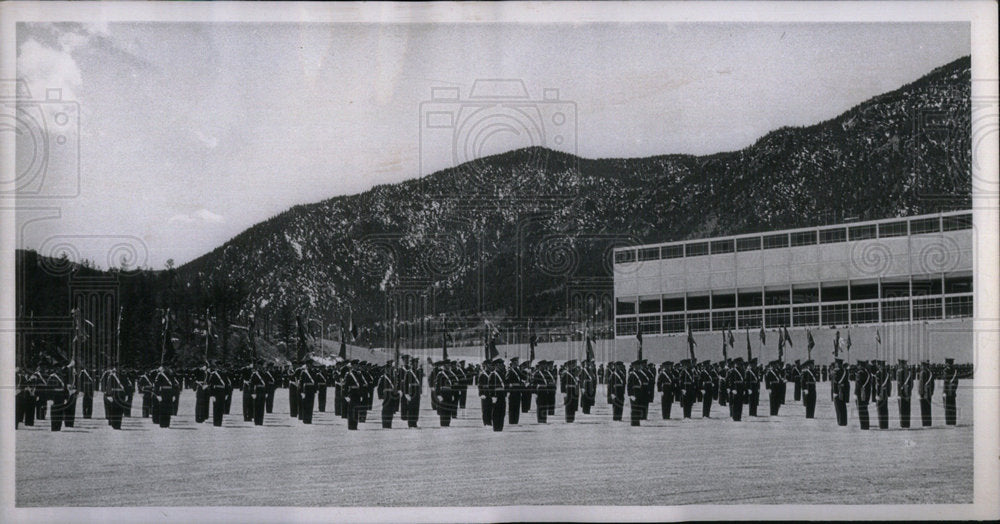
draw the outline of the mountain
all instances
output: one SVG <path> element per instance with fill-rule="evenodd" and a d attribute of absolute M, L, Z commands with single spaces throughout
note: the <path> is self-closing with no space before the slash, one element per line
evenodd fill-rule
<path fill-rule="evenodd" d="M 940 67 L 911 84 L 866 101 L 835 118 L 809 127 L 776 129 L 745 149 L 706 156 L 674 155 L 629 159 L 586 159 L 537 147 L 499 154 L 399 184 L 378 186 L 364 193 L 298 206 L 252 227 L 215 250 L 179 268 L 180 276 L 244 282 L 258 310 L 308 309 L 333 319 L 352 303 L 355 317 L 370 322 L 380 318 L 414 319 L 426 315 L 577 317 L 591 313 L 603 302 L 602 318 L 610 313 L 611 246 L 814 225 L 851 217 L 880 219 L 970 206 L 970 57 Z M 418 303 L 387 306 L 386 296 Z M 577 297 L 592 297 L 593 303 L 570 303 Z"/>

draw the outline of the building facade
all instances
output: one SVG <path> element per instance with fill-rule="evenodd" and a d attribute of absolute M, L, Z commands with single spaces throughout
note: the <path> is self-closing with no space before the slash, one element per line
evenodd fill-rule
<path fill-rule="evenodd" d="M 910 217 L 850 223 L 621 248 L 614 251 L 615 338 L 634 337 L 638 330 L 646 337 L 684 333 L 689 328 L 695 332 L 844 327 L 970 319 L 973 313 L 973 235 L 971 210 Z"/>

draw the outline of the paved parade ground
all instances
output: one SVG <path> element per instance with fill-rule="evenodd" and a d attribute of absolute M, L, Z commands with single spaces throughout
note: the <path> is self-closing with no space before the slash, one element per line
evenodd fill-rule
<path fill-rule="evenodd" d="M 650 406 L 649 420 L 637 429 L 626 422 L 612 422 L 601 385 L 595 410 L 566 425 L 561 406 L 546 425 L 537 425 L 535 411 L 521 415 L 521 423 L 496 433 L 482 425 L 475 388 L 470 388 L 468 407 L 449 428 L 441 428 L 424 392 L 419 430 L 407 429 L 396 416 L 393 430 L 381 430 L 377 408 L 357 432 L 347 432 L 346 421 L 332 414 L 332 390 L 327 413 L 316 413 L 310 427 L 288 416 L 287 390 L 278 389 L 273 414 L 266 415 L 264 428 L 242 420 L 238 391 L 223 427 L 194 423 L 194 393 L 186 389 L 171 429 L 162 429 L 141 417 L 137 396 L 132 418 L 124 420 L 123 431 L 114 431 L 106 424 L 99 396 L 94 403 L 94 420 L 77 419 L 77 427 L 54 433 L 46 420 L 16 432 L 16 505 L 21 506 L 195 506 L 202 505 L 261 506 L 442 506 L 564 504 L 580 505 L 972 503 L 973 493 L 972 391 L 959 390 L 959 426 L 945 427 L 940 396 L 935 398 L 933 428 L 921 428 L 917 402 L 913 407 L 913 429 L 902 430 L 894 419 L 889 430 L 860 431 L 853 406 L 848 427 L 837 427 L 827 383 L 819 383 L 816 419 L 806 421 L 801 403 L 793 402 L 791 390 L 779 417 L 749 418 L 737 423 L 726 418 L 726 408 L 714 405 L 711 420 L 700 419 L 700 403 L 692 420 L 679 421 L 680 407 L 675 403 L 671 421 L 661 421 L 659 400 Z M 891 399 L 890 416 L 896 417 L 896 398 Z M 768 413 L 765 399 L 759 414 Z M 878 426 L 872 404 L 872 425 Z"/>

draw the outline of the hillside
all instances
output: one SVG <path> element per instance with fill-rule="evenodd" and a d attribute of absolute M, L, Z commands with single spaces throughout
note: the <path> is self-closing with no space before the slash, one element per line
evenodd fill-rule
<path fill-rule="evenodd" d="M 295 207 L 240 234 L 216 250 L 178 269 L 188 279 L 201 274 L 249 283 L 249 295 L 260 309 L 308 309 L 333 315 L 351 302 L 357 318 L 383 318 L 385 297 L 401 289 L 426 289 L 435 298 L 422 312 L 477 315 L 485 311 L 507 316 L 561 316 L 580 313 L 566 301 L 567 286 L 610 288 L 610 247 L 626 243 L 659 241 L 810 225 L 853 217 L 867 218 L 910 215 L 970 205 L 970 59 L 966 57 L 937 69 L 917 81 L 863 103 L 833 119 L 809 127 L 777 129 L 743 150 L 701 157 L 676 155 L 636 159 L 585 159 L 540 148 L 523 149 L 485 158 L 397 185 L 376 187 L 364 193 Z"/>

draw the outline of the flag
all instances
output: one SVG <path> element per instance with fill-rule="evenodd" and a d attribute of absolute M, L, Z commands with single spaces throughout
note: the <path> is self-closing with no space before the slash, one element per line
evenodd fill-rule
<path fill-rule="evenodd" d="M 205 360 L 209 360 L 211 353 L 211 341 L 213 337 L 213 331 L 211 319 L 209 310 L 206 308 L 206 328 L 205 333 L 206 339 L 205 356 Z"/>
<path fill-rule="evenodd" d="M 643 358 L 642 346 L 643 346 L 642 334 L 640 330 L 639 330 L 637 325 L 637 331 L 636 335 L 637 341 L 637 360 L 642 360 Z"/>
<path fill-rule="evenodd" d="M 848 353 L 852 345 L 850 333 L 848 329 L 847 336 L 845 346 Z"/>
<path fill-rule="evenodd" d="M 173 358 L 173 347 L 170 335 L 169 334 L 169 326 L 170 310 L 167 308 L 161 320 L 162 329 L 161 337 L 162 335 L 161 357 L 160 364 L 162 366 L 167 361 Z"/>
<path fill-rule="evenodd" d="M 722 348 L 724 360 L 728 360 L 728 356 L 727 347 L 728 347 L 727 340 L 727 336 L 725 331 L 723 331 L 722 335 L 723 341 Z"/>
<path fill-rule="evenodd" d="M 764 329 L 762 325 L 759 335 L 760 339 L 762 345 L 766 345 L 766 334 Z"/>
<path fill-rule="evenodd" d="M 732 330 L 729 330 L 728 337 L 728 341 L 729 347 L 735 349 L 735 338 Z"/>
<path fill-rule="evenodd" d="M 811 331 L 807 330 L 807 360 L 811 360 L 811 352 L 815 344 Z"/>
<path fill-rule="evenodd" d="M 486 359 L 491 360 L 495 359 L 499 356 L 499 352 L 496 346 L 496 338 L 499 334 L 499 330 L 486 319 L 485 323 L 487 330 Z"/>
<path fill-rule="evenodd" d="M 249 314 L 248 327 L 248 334 L 251 353 L 251 357 L 256 360 L 257 356 L 255 337 L 256 339 L 255 330 L 255 316 L 252 312 Z"/>
<path fill-rule="evenodd" d="M 840 335 L 840 331 L 838 330 L 835 335 L 834 344 L 834 351 L 833 353 L 836 359 L 839 355 L 840 348 L 841 342 Z"/>
<path fill-rule="evenodd" d="M 880 345 L 882 341 L 881 339 L 879 330 L 878 329 L 876 330 L 875 339 L 877 344 Z"/>
<path fill-rule="evenodd" d="M 595 360 L 595 355 L 593 346 L 592 341 L 593 339 L 589 332 L 588 332 L 586 336 L 586 360 L 591 361 Z"/>
<path fill-rule="evenodd" d="M 121 334 L 121 322 L 123 314 L 123 307 L 120 306 L 119 314 L 116 325 L 116 365 L 120 358 Z M 74 359 L 75 361 L 75 354 Z"/>
<path fill-rule="evenodd" d="M 695 345 L 696 347 L 696 342 L 693 336 L 692 330 L 689 324 L 688 329 L 688 336 L 687 340 L 689 347 L 689 351 L 691 360 L 694 361 L 696 360 L 694 350 Z"/>
<path fill-rule="evenodd" d="M 442 333 L 443 353 L 442 360 L 448 360 L 448 346 L 447 346 L 449 334 L 446 331 Z"/>
<path fill-rule="evenodd" d="M 529 361 L 535 361 L 535 348 L 537 344 L 537 335 L 533 332 L 532 322 L 529 318 Z"/>
<path fill-rule="evenodd" d="M 778 360 L 783 362 L 783 355 L 785 343 L 785 339 L 779 328 L 778 333 Z"/>
<path fill-rule="evenodd" d="M 354 324 L 353 319 L 353 313 L 351 308 L 349 308 L 349 312 L 348 329 L 351 336 L 352 342 L 356 341 L 359 333 L 357 325 Z"/>
<path fill-rule="evenodd" d="M 789 333 L 787 329 L 787 327 L 783 327 L 783 333 L 784 339 L 787 344 L 789 347 L 793 347 L 792 339 L 791 338 Z"/>
<path fill-rule="evenodd" d="M 346 342 L 348 331 L 344 330 L 342 325 L 342 329 L 339 352 L 338 353 L 338 357 L 343 360 L 347 360 L 347 351 Z"/>
<path fill-rule="evenodd" d="M 749 328 L 746 331 L 746 339 L 747 355 L 747 359 L 748 363 L 750 361 L 752 357 L 751 344 L 749 332 Z"/>

